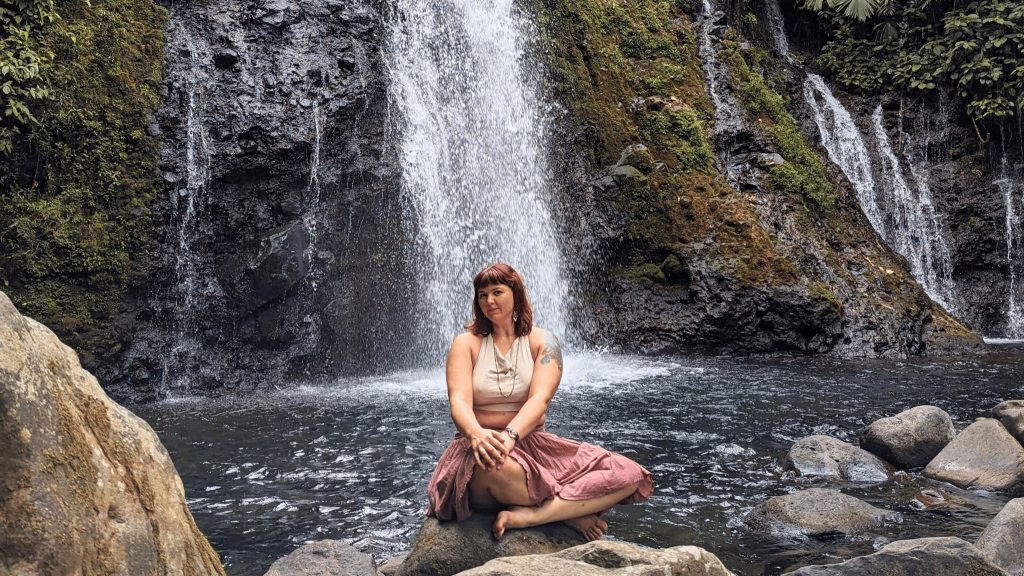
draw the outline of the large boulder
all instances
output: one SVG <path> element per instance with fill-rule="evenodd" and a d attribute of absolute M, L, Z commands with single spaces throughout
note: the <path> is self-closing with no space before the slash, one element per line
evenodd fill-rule
<path fill-rule="evenodd" d="M 773 497 L 751 510 L 744 519 L 744 523 L 755 530 L 781 536 L 803 535 L 808 536 L 820 536 L 839 533 L 856 534 L 883 526 L 887 522 L 898 522 L 903 519 L 899 514 L 874 507 L 856 498 L 831 489 L 814 488 L 791 494 Z"/>
<path fill-rule="evenodd" d="M 690 546 L 682 546 L 659 550 L 646 549 L 629 543 L 599 540 L 555 553 L 509 557 L 492 560 L 480 567 L 460 573 L 460 576 L 505 576 L 514 574 L 538 576 L 733 576 L 715 555 L 701 548 Z"/>
<path fill-rule="evenodd" d="M 927 465 L 924 471 L 925 476 L 949 482 L 964 488 L 975 487 L 990 490 L 1016 492 L 1024 488 L 1024 448 L 997 419 L 980 419 L 964 430 Z"/>
<path fill-rule="evenodd" d="M 994 418 L 999 420 L 1016 439 L 1024 446 L 1024 400 L 1008 400 L 997 405 L 993 410 L 993 414 Z"/>
<path fill-rule="evenodd" d="M 789 574 L 795 576 L 1006 576 L 1006 572 L 990 563 L 977 548 L 965 541 L 954 537 L 940 537 L 898 541 L 887 545 L 876 553 L 859 557 L 837 564 L 803 567 Z"/>
<path fill-rule="evenodd" d="M 335 540 L 324 540 L 302 546 L 290 554 L 275 561 L 264 576 L 378 576 L 372 557 L 344 542 Z"/>
<path fill-rule="evenodd" d="M 955 437 L 956 432 L 950 417 L 946 412 L 936 406 L 918 406 L 891 417 L 879 419 L 867 426 L 859 435 L 860 447 L 865 450 L 900 468 L 912 468 L 925 466 Z"/>
<path fill-rule="evenodd" d="M 475 512 L 470 518 L 461 522 L 440 522 L 435 518 L 426 518 L 422 525 L 413 549 L 395 572 L 396 576 L 447 576 L 480 566 L 495 558 L 535 554 L 548 554 L 585 543 L 585 539 L 563 523 L 554 523 L 523 530 L 510 530 L 499 540 L 493 539 L 492 530 L 496 515 Z"/>
<path fill-rule="evenodd" d="M 0 492 L 0 574 L 36 575 L 47 574 L 75 574 L 136 576 L 161 574 L 224 575 L 219 557 L 196 526 L 187 507 L 183 486 L 167 452 L 146 422 L 110 400 L 92 375 L 80 367 L 77 355 L 44 326 L 20 315 L 5 294 L 0 293 Z"/>
<path fill-rule="evenodd" d="M 1012 576 L 1024 576 L 1024 498 L 1018 498 L 1009 502 L 989 524 L 974 544 L 990 561 L 1008 572 Z"/>
<path fill-rule="evenodd" d="M 861 482 L 882 482 L 891 478 L 895 470 L 891 464 L 864 450 L 831 437 L 822 435 L 814 435 L 802 439 L 795 443 L 788 453 L 784 462 L 784 469 L 795 472 L 798 476 L 813 477 Z"/>

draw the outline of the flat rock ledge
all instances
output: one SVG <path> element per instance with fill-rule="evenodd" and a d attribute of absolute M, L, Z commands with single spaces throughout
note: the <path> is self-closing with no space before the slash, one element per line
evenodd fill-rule
<path fill-rule="evenodd" d="M 773 497 L 751 510 L 744 519 L 744 523 L 755 531 L 781 536 L 807 536 L 816 537 L 840 533 L 845 534 L 857 534 L 881 527 L 887 523 L 897 523 L 903 521 L 900 514 L 874 507 L 856 498 L 832 489 L 814 488 L 791 494 Z"/>
<path fill-rule="evenodd" d="M 682 546 L 665 549 L 647 549 L 633 544 L 603 540 L 599 540 L 554 553 L 509 557 L 492 560 L 482 566 L 460 573 L 460 576 L 497 576 L 520 575 L 544 576 L 734 576 L 715 555 L 701 548 L 690 546 Z"/>
<path fill-rule="evenodd" d="M 1008 576 L 1005 571 L 989 562 L 978 549 L 966 541 L 953 537 L 940 537 L 898 541 L 889 544 L 876 553 L 851 559 L 839 564 L 811 566 L 803 567 L 789 574 L 795 576 Z"/>
<path fill-rule="evenodd" d="M 861 448 L 876 455 L 899 468 L 914 468 L 926 466 L 957 435 L 949 414 L 936 406 L 918 406 L 891 417 L 879 419 L 867 426 L 859 435 L 859 443 Z"/>
<path fill-rule="evenodd" d="M 324 540 L 302 546 L 290 554 L 275 561 L 264 576 L 378 576 L 372 557 L 344 542 L 335 540 Z"/>
<path fill-rule="evenodd" d="M 4 293 L 0 294 L 0 469 L 0 575 L 87 574 L 94 576 L 160 574 L 225 575 L 218 556 L 196 525 L 187 507 L 183 485 L 167 452 L 148 424 L 109 398 L 92 375 L 81 367 L 78 356 L 43 325 L 21 315 Z"/>
<path fill-rule="evenodd" d="M 412 550 L 402 563 L 391 572 L 395 576 L 448 576 L 483 565 L 491 560 L 504 557 L 537 554 L 549 554 L 586 543 L 585 539 L 563 523 L 554 523 L 523 530 L 509 530 L 499 541 L 493 538 L 491 529 L 497 515 L 476 513 L 463 522 L 441 522 L 434 518 L 425 518 Z"/>
<path fill-rule="evenodd" d="M 999 420 L 1016 439 L 1024 446 L 1024 400 L 1008 400 L 997 405 L 993 410 L 993 417 Z"/>
<path fill-rule="evenodd" d="M 790 450 L 784 462 L 784 470 L 796 472 L 797 476 L 861 482 L 884 482 L 893 476 L 895 469 L 891 464 L 862 449 L 828 436 L 815 435 L 798 440 Z"/>
<path fill-rule="evenodd" d="M 963 488 L 975 488 L 1012 493 L 1024 491 L 1024 448 L 997 419 L 980 419 L 965 429 L 928 464 L 923 472 L 925 476 L 952 483 Z"/>
<path fill-rule="evenodd" d="M 975 546 L 994 564 L 1000 567 L 1012 576 L 1024 576 L 1024 498 L 1018 498 L 1010 501 L 989 524 L 977 539 Z"/>

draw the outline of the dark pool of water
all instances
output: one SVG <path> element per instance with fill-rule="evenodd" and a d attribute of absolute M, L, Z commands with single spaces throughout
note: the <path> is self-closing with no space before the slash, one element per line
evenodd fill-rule
<path fill-rule="evenodd" d="M 956 505 L 924 510 L 913 498 L 920 488 L 936 485 L 914 474 L 882 485 L 833 484 L 877 506 L 902 512 L 904 521 L 864 536 L 823 540 L 787 540 L 750 534 L 740 520 L 749 509 L 768 498 L 810 486 L 782 474 L 781 463 L 791 443 L 810 434 L 826 434 L 855 443 L 856 433 L 871 421 L 920 404 L 935 404 L 950 413 L 959 430 L 1003 400 L 1024 397 L 1024 355 L 1004 354 L 971 361 L 912 361 L 754 360 L 580 356 L 566 359 L 566 377 L 548 413 L 548 431 L 622 452 L 653 471 L 656 490 L 645 504 L 615 508 L 608 516 L 612 538 L 658 547 L 693 544 L 712 550 L 738 575 L 778 574 L 790 565 L 866 554 L 890 540 L 937 535 L 956 535 L 972 540 L 1008 499 L 1002 495 L 944 488 L 963 499 Z M 181 475 L 195 520 L 221 555 L 229 575 L 262 575 L 273 561 L 307 542 L 340 538 L 383 560 L 411 547 L 426 505 L 426 486 L 437 458 L 453 436 L 442 373 L 400 373 L 389 377 L 344 380 L 328 386 L 298 386 L 258 397 L 227 399 L 179 399 L 134 408 L 159 433 Z"/>

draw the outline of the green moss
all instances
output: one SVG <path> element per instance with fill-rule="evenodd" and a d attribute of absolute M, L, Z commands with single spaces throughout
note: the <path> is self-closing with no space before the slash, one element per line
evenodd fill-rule
<path fill-rule="evenodd" d="M 22 312 L 54 328 L 61 338 L 81 352 L 107 354 L 112 341 L 106 331 L 138 261 L 145 255 L 146 240 L 152 226 L 147 206 L 160 188 L 155 167 L 159 158 L 158 142 L 145 134 L 146 118 L 160 103 L 159 92 L 167 11 L 147 0 L 66 0 L 55 3 L 60 18 L 43 28 L 38 49 L 54 54 L 38 75 L 55 96 L 32 111 L 38 120 L 24 136 L 15 140 L 12 156 L 0 169 L 0 283 Z"/>
<path fill-rule="evenodd" d="M 777 151 L 788 162 L 772 167 L 770 181 L 777 190 L 810 200 L 810 205 L 827 214 L 835 208 L 838 196 L 835 186 L 826 179 L 824 167 L 818 155 L 810 145 L 787 110 L 785 100 L 770 88 L 762 75 L 752 72 L 752 68 L 760 65 L 766 56 L 764 52 L 756 49 L 740 50 L 738 42 L 724 41 L 723 46 L 727 62 L 733 75 L 740 83 L 739 96 L 748 111 L 765 130 Z"/>

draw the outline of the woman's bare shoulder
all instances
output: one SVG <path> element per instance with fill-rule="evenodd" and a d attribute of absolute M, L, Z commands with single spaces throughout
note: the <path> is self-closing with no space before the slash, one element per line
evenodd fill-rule
<path fill-rule="evenodd" d="M 466 331 L 456 336 L 453 341 L 452 346 L 453 349 L 460 348 L 465 348 L 469 349 L 478 348 L 483 340 L 482 336 Z"/>

